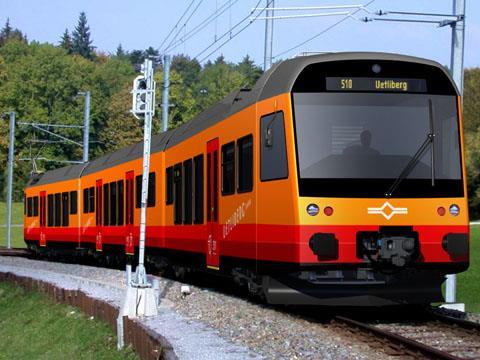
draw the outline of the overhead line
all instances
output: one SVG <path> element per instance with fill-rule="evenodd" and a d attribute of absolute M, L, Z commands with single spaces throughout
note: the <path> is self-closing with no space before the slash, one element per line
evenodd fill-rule
<path fill-rule="evenodd" d="M 180 22 L 193 4 L 196 0 L 192 0 L 186 9 L 177 22 L 173 28 L 172 26 L 172 28 L 168 34 L 164 39 L 158 49 L 162 48 L 162 47 L 173 32 L 177 27 Z"/>
<path fill-rule="evenodd" d="M 172 44 L 171 47 L 167 47 L 164 51 L 172 50 L 179 46 L 189 39 L 197 34 L 212 22 L 229 9 L 240 0 L 235 0 L 232 2 L 231 0 L 227 0 L 224 4 L 200 23 L 193 28 L 189 31 L 181 38 Z M 225 5 L 229 5 L 226 8 L 222 9 Z"/>
<path fill-rule="evenodd" d="M 226 35 L 231 34 L 231 31 L 238 27 L 250 17 L 252 13 L 256 11 L 259 5 L 262 0 L 259 0 L 256 5 L 254 10 L 251 11 L 248 15 L 243 18 L 226 32 L 194 57 L 196 59 L 217 43 L 220 40 L 226 36 Z M 211 52 L 201 60 L 198 62 L 202 62 L 235 37 L 253 23 L 262 13 L 267 7 L 268 5 L 261 9 L 259 13 L 237 32 L 229 37 L 229 38 Z"/>
<path fill-rule="evenodd" d="M 167 46 L 166 48 L 168 49 L 175 40 L 192 17 L 198 9 L 204 0 L 200 0 L 199 2 L 189 16 L 184 23 L 182 27 L 179 28 L 173 38 Z"/>
<path fill-rule="evenodd" d="M 273 56 L 273 58 L 276 58 L 289 52 L 296 49 L 313 40 L 319 37 L 342 23 L 357 13 L 361 11 L 366 7 L 370 5 L 377 0 L 371 0 L 361 8 L 358 9 L 346 15 L 341 19 L 323 30 L 315 35 L 296 45 Z"/>

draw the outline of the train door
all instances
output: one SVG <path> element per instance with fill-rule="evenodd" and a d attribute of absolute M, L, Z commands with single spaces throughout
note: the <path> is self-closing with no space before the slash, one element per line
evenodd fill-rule
<path fill-rule="evenodd" d="M 45 222 L 46 224 L 46 192 L 41 190 L 40 195 L 40 231 L 39 244 L 41 247 L 45 247 L 46 245 Z"/>
<path fill-rule="evenodd" d="M 217 137 L 207 143 L 207 233 L 208 237 L 207 242 L 207 268 L 218 270 L 219 268 L 219 257 L 220 251 L 217 233 L 218 225 L 218 157 L 219 141 Z"/>
<path fill-rule="evenodd" d="M 102 190 L 102 180 L 100 179 L 96 181 L 96 198 L 95 196 L 96 204 L 95 203 L 96 207 L 95 206 L 96 212 L 96 224 L 95 222 L 96 230 L 96 250 L 98 251 L 102 251 L 102 232 L 103 228 L 102 223 L 103 203 Z"/>
<path fill-rule="evenodd" d="M 127 255 L 133 255 L 134 253 L 133 229 L 134 217 L 134 171 L 128 171 L 125 176 L 126 184 L 126 190 L 125 194 L 126 198 L 126 214 L 125 218 L 126 230 L 126 236 L 125 251 Z"/>

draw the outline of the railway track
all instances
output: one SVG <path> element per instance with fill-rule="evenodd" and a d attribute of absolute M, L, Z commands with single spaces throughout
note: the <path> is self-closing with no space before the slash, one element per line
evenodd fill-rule
<path fill-rule="evenodd" d="M 432 311 L 427 314 L 427 318 L 414 322 L 409 321 L 405 322 L 372 324 L 342 316 L 335 316 L 332 322 L 333 326 L 345 329 L 362 338 L 366 342 L 375 347 L 382 347 L 385 353 L 390 356 L 397 357 L 455 360 L 466 359 L 480 359 L 480 324 L 445 315 Z"/>
<path fill-rule="evenodd" d="M 418 316 L 417 320 L 412 320 L 412 316 L 403 319 L 398 317 L 394 320 L 382 321 L 375 324 L 375 315 L 371 316 L 374 320 L 369 318 L 360 320 L 354 315 L 343 316 L 333 315 L 329 326 L 351 334 L 362 342 L 367 344 L 373 349 L 379 349 L 388 356 L 398 358 L 457 359 L 480 359 L 480 324 L 440 313 L 433 310 Z M 24 249 L 12 249 L 0 248 L 0 255 L 26 257 L 29 253 Z M 303 319 L 310 319 L 313 323 L 319 320 L 302 315 Z"/>
<path fill-rule="evenodd" d="M 11 256 L 22 257 L 26 257 L 31 255 L 29 251 L 27 249 L 21 248 L 10 248 L 0 247 L 0 256 Z"/>

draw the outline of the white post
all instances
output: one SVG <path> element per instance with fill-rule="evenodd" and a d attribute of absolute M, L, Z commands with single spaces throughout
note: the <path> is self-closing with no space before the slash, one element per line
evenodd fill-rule
<path fill-rule="evenodd" d="M 85 163 L 89 161 L 89 133 L 90 111 L 90 95 L 91 95 L 90 91 L 85 91 L 87 92 L 83 93 L 85 97 L 84 110 L 84 125 L 83 132 L 84 130 L 83 139 L 83 162 Z"/>
<path fill-rule="evenodd" d="M 458 20 L 452 24 L 451 61 L 450 71 L 455 82 L 463 99 L 463 73 L 464 43 L 465 21 L 465 0 L 453 0 L 453 14 L 459 16 Z M 456 274 L 447 274 L 446 289 L 446 303 L 456 303 Z"/>
<path fill-rule="evenodd" d="M 9 117 L 9 143 L 8 166 L 7 205 L 7 240 L 6 242 L 7 248 L 11 248 L 11 229 L 12 207 L 13 178 L 14 156 L 15 127 L 15 112 L 10 112 Z"/>
<path fill-rule="evenodd" d="M 170 82 L 169 78 L 170 66 L 171 59 L 169 55 L 163 55 L 163 81 L 162 104 L 162 129 L 165 133 L 168 129 L 168 125 L 169 103 L 169 92 Z"/>
<path fill-rule="evenodd" d="M 144 286 L 148 287 L 146 272 L 144 265 L 145 247 L 146 219 L 146 213 L 148 194 L 149 168 L 150 164 L 151 136 L 151 129 L 153 113 L 155 85 L 153 79 L 153 66 L 151 60 L 145 60 L 144 67 L 144 74 L 146 83 L 145 100 L 144 132 L 143 151 L 143 161 L 142 182 L 140 224 L 139 247 L 139 261 L 136 276 L 136 281 L 138 286 Z"/>
<path fill-rule="evenodd" d="M 266 8 L 265 32 L 264 56 L 264 71 L 268 70 L 271 66 L 272 62 L 273 35 L 273 32 L 274 0 L 266 0 L 267 3 Z"/>

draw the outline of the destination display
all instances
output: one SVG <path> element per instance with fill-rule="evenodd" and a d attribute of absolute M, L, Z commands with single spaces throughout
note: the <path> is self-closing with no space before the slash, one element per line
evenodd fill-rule
<path fill-rule="evenodd" d="M 326 87 L 327 91 L 367 91 L 390 92 L 400 92 L 419 93 L 423 93 L 427 91 L 426 79 L 411 79 L 389 78 L 379 78 L 357 77 L 326 77 Z"/>

